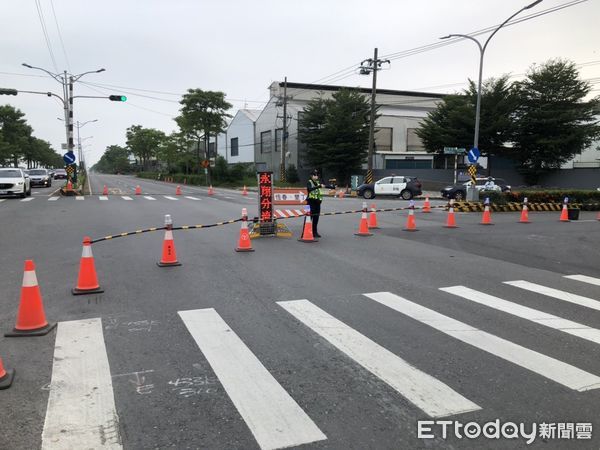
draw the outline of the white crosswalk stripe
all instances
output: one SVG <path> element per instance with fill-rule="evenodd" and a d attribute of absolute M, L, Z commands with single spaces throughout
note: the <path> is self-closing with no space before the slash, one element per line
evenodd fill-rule
<path fill-rule="evenodd" d="M 76 196 L 75 199 L 78 200 L 83 200 L 85 199 L 84 196 Z"/>
<path fill-rule="evenodd" d="M 202 199 L 191 196 L 185 196 L 185 198 L 196 201 L 198 201 Z"/>
<path fill-rule="evenodd" d="M 533 292 L 582 306 L 600 311 L 600 302 L 596 300 L 586 297 L 574 294 L 556 289 L 537 284 L 522 280 L 518 280 L 514 281 L 507 281 L 503 283 Z"/>
<path fill-rule="evenodd" d="M 25 198 L 19 201 L 24 202 L 29 202 L 34 200 L 34 197 L 29 197 Z"/>
<path fill-rule="evenodd" d="M 178 199 L 174 197 L 170 196 L 162 196 L 166 199 L 174 201 L 177 201 Z"/>
<path fill-rule="evenodd" d="M 300 321 L 376 376 L 388 384 L 431 417 L 440 417 L 479 410 L 479 406 L 462 396 L 448 386 L 429 375 L 412 366 L 402 359 L 330 315 L 307 300 L 277 302 L 278 304 Z"/>
<path fill-rule="evenodd" d="M 101 319 L 87 319 L 59 323 L 56 338 L 50 391 L 42 437 L 42 450 L 97 448 L 121 449 L 118 420 L 116 411 L 110 370 L 104 340 Z"/>
<path fill-rule="evenodd" d="M 108 199 L 108 197 L 106 196 L 99 196 L 99 200 L 102 201 L 107 201 Z"/>
<path fill-rule="evenodd" d="M 200 310 L 179 311 L 180 316 L 219 379 L 231 400 L 247 424 L 259 445 L 263 449 L 272 449 L 296 446 L 326 439 L 326 437 L 295 401 L 281 386 L 237 335 L 213 308 Z"/>
<path fill-rule="evenodd" d="M 131 197 L 127 196 L 123 196 L 121 197 L 123 200 L 132 201 L 133 199 Z"/>
<path fill-rule="evenodd" d="M 59 197 L 57 196 L 52 196 L 54 197 L 50 197 L 49 196 L 48 201 L 55 201 L 59 200 Z"/>
<path fill-rule="evenodd" d="M 600 388 L 600 377 L 584 371 L 573 366 L 488 333 L 388 292 L 365 294 L 369 298 L 433 328 L 484 351 L 518 365 L 565 386 L 578 391 L 583 391 Z"/>
<path fill-rule="evenodd" d="M 537 310 L 501 299 L 463 286 L 454 286 L 452 287 L 440 288 L 440 290 L 504 312 L 569 334 L 600 344 L 600 330 L 593 328 Z"/>
<path fill-rule="evenodd" d="M 596 278 L 588 276 L 582 275 L 569 275 L 563 277 L 566 278 L 586 283 L 591 284 L 598 286 L 600 286 L 600 278 Z"/>
<path fill-rule="evenodd" d="M 156 200 L 154 197 L 150 196 L 144 196 L 145 199 L 153 201 Z"/>

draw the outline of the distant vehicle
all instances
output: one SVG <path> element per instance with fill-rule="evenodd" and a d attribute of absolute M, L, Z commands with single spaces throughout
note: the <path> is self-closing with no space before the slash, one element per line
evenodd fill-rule
<path fill-rule="evenodd" d="M 37 186 L 50 187 L 52 184 L 52 177 L 47 169 L 28 169 L 31 185 L 32 186 Z"/>
<path fill-rule="evenodd" d="M 471 181 L 466 182 L 444 187 L 440 192 L 443 197 L 460 201 L 465 199 L 467 188 L 471 186 Z M 511 192 L 511 186 L 507 184 L 504 179 L 491 177 L 494 184 L 492 191 L 503 192 Z M 481 192 L 485 190 L 485 185 L 488 181 L 488 177 L 483 177 L 479 178 L 476 178 L 476 188 Z"/>
<path fill-rule="evenodd" d="M 31 195 L 31 190 L 30 179 L 23 169 L 17 168 L 0 168 L 0 195 L 14 195 L 24 198 Z"/>
<path fill-rule="evenodd" d="M 58 168 L 60 169 L 55 169 L 54 179 L 67 179 L 67 173 L 65 169 L 62 169 Z"/>
<path fill-rule="evenodd" d="M 396 176 L 392 176 L 381 179 L 374 183 L 360 185 L 357 189 L 357 195 L 367 199 L 371 199 L 378 195 L 385 196 L 398 196 L 405 200 L 409 200 L 414 197 L 422 194 L 422 187 L 421 183 L 416 177 Z"/>
<path fill-rule="evenodd" d="M 53 169 L 48 169 L 49 174 L 51 178 L 54 178 L 55 172 L 55 170 Z"/>

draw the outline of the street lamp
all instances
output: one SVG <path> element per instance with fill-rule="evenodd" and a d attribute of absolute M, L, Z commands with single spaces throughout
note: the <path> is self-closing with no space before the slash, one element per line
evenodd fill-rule
<path fill-rule="evenodd" d="M 478 40 L 470 36 L 462 34 L 450 34 L 439 39 L 447 39 L 453 37 L 458 37 L 471 40 L 476 43 L 480 51 L 479 77 L 478 82 L 477 97 L 475 121 L 474 140 L 473 147 L 478 149 L 480 114 L 481 98 L 482 78 L 484 54 L 488 44 L 492 37 L 505 25 L 516 16 L 525 10 L 532 8 L 542 2 L 544 0 L 537 0 L 524 7 L 512 15 L 496 28 L 489 37 L 488 37 L 483 46 L 481 44 Z"/>

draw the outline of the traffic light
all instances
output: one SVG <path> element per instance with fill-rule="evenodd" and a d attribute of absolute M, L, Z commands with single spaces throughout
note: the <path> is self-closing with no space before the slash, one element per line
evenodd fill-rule
<path fill-rule="evenodd" d="M 109 98 L 109 100 L 113 101 L 117 101 L 124 102 L 128 99 L 127 98 L 126 96 L 118 95 L 110 95 Z"/>
<path fill-rule="evenodd" d="M 14 95 L 16 96 L 18 92 L 16 89 L 8 89 L 0 88 L 0 95 Z"/>

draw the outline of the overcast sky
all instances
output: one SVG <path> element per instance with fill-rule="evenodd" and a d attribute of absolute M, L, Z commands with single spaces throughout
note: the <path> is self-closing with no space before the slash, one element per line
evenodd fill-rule
<path fill-rule="evenodd" d="M 295 2 L 279 0 L 143 0 L 78 0 L 3 0 L 0 18 L 0 87 L 61 93 L 60 84 L 39 71 L 20 66 L 23 62 L 55 72 L 66 70 L 75 74 L 106 67 L 103 73 L 86 75 L 75 86 L 75 95 L 106 95 L 117 92 L 128 97 L 126 104 L 100 99 L 75 99 L 74 114 L 78 121 L 99 120 L 80 129 L 82 137 L 94 136 L 84 142 L 88 163 L 95 164 L 109 144 L 125 145 L 125 129 L 133 124 L 160 129 L 167 133 L 177 129 L 172 118 L 178 114 L 180 95 L 190 88 L 224 91 L 235 108 L 260 109 L 268 99 L 269 83 L 288 77 L 288 81 L 370 87 L 370 77 L 358 75 L 356 69 L 362 60 L 371 57 L 375 46 L 383 57 L 437 42 L 439 37 L 452 33 L 466 34 L 499 24 L 529 2 L 521 0 L 306 0 Z M 581 65 L 581 77 L 595 81 L 594 89 L 600 89 L 600 26 L 600 0 L 546 0 L 516 17 L 522 17 L 562 5 L 574 5 L 500 30 L 491 41 L 485 55 L 484 78 L 510 73 L 521 75 L 533 64 L 561 56 Z M 390 69 L 378 73 L 378 88 L 446 93 L 460 90 L 468 78 L 477 79 L 479 55 L 474 42 L 463 41 L 407 57 L 392 59 Z M 17 96 L 0 96 L 0 104 L 11 104 L 24 112 L 37 137 L 49 141 L 58 152 L 65 138 L 61 104 L 54 98 L 24 93 Z M 54 60 L 50 54 L 38 12 L 40 6 Z M 120 87 L 88 86 L 84 82 Z"/>

